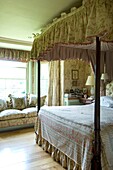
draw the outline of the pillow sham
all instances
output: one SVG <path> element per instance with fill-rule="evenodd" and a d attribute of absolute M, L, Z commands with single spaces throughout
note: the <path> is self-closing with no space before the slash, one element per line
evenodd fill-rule
<path fill-rule="evenodd" d="M 34 94 L 30 94 L 29 97 L 29 105 L 33 107 L 35 107 L 37 104 L 37 96 Z M 42 107 L 45 103 L 46 96 L 47 95 L 43 96 L 40 97 L 41 101 L 41 105 Z"/>
<path fill-rule="evenodd" d="M 110 107 L 112 108 L 113 106 L 113 97 L 109 96 L 101 96 L 100 99 L 100 104 L 101 106 Z"/>
<path fill-rule="evenodd" d="M 37 96 L 34 94 L 29 94 L 29 105 L 33 107 L 36 106 L 37 100 Z"/>
<path fill-rule="evenodd" d="M 46 96 L 42 96 L 41 99 L 41 106 L 43 106 L 45 104 L 46 98 L 48 96 L 44 95 Z"/>
<path fill-rule="evenodd" d="M 7 105 L 5 100 L 4 99 L 0 99 L 0 111 L 1 111 L 7 108 Z"/>
<path fill-rule="evenodd" d="M 12 97 L 13 108 L 16 109 L 22 109 L 26 108 L 27 104 L 26 97 Z"/>

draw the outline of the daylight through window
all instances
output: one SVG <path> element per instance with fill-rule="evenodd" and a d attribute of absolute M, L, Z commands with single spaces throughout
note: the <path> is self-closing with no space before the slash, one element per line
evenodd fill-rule
<path fill-rule="evenodd" d="M 13 94 L 17 93 L 21 94 L 26 92 L 26 63 L 10 61 L 0 61 L 0 96 L 7 96 L 9 94 Z"/>
<path fill-rule="evenodd" d="M 49 65 L 46 61 L 45 63 L 41 63 L 41 96 L 46 95 L 48 95 L 48 90 L 49 76 Z"/>

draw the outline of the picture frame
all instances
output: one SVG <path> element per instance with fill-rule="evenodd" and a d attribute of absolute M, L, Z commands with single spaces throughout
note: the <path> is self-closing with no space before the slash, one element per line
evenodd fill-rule
<path fill-rule="evenodd" d="M 72 70 L 72 80 L 78 80 L 79 78 L 79 74 L 78 70 Z"/>

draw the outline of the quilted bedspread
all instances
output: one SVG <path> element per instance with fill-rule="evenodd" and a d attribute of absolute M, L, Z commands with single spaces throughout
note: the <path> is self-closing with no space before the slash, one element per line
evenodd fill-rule
<path fill-rule="evenodd" d="M 39 118 L 41 122 L 41 129 L 42 137 L 45 139 L 54 146 L 64 153 L 70 158 L 80 165 L 81 166 L 83 170 L 87 170 L 91 168 L 91 160 L 93 156 L 92 151 L 93 147 L 94 133 L 94 104 L 89 104 L 91 105 L 73 106 L 43 106 L 39 112 Z M 113 109 L 111 108 L 101 107 L 101 129 L 102 151 L 102 166 L 104 170 L 109 169 L 109 170 L 113 169 L 113 160 L 112 162 L 113 154 Z"/>

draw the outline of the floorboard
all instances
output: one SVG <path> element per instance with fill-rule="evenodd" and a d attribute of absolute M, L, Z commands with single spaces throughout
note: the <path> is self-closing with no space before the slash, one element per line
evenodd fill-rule
<path fill-rule="evenodd" d="M 28 129 L 24 129 L 6 132 L 0 133 L 0 170 L 64 170 L 61 166 L 61 165 L 54 161 L 53 160 L 48 153 L 44 152 L 41 147 L 38 146 L 35 142 L 35 138 L 34 129 L 32 128 L 26 128 Z"/>

